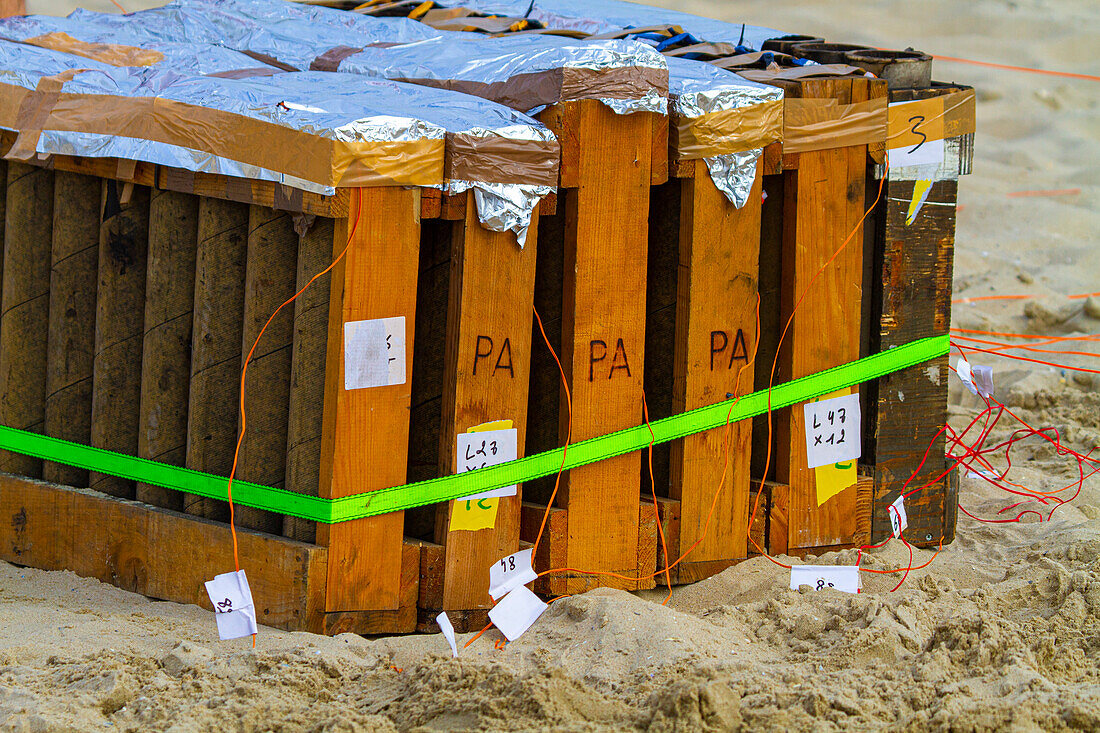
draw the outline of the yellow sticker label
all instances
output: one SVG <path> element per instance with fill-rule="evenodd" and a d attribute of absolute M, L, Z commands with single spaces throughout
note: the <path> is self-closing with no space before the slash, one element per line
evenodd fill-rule
<path fill-rule="evenodd" d="M 500 500 L 499 498 L 487 498 L 475 501 L 467 500 L 456 500 L 452 502 L 452 507 L 449 526 L 449 531 L 477 531 L 483 529 L 490 529 L 494 527 Z M 513 428 L 513 420 L 499 420 L 480 424 L 469 428 L 466 432 L 485 432 L 497 430 L 507 430 Z"/>
<path fill-rule="evenodd" d="M 483 529 L 489 529 L 494 528 L 500 499 L 496 498 L 488 498 L 476 501 L 466 500 L 457 500 L 452 502 L 452 509 L 450 519 L 450 531 L 477 531 Z"/>
<path fill-rule="evenodd" d="M 853 459 L 845 462 L 815 467 L 816 498 L 818 507 L 822 505 L 834 496 L 855 484 L 857 480 L 857 461 Z M 827 400 L 852 394 L 852 388 L 845 388 L 818 398 L 813 401 Z"/>

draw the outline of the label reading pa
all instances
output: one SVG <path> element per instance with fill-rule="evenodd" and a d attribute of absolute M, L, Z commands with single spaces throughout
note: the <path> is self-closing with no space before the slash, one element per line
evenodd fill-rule
<path fill-rule="evenodd" d="M 804 404 L 805 433 L 808 467 L 811 468 L 850 461 L 859 458 L 861 454 L 861 441 L 860 437 L 861 423 L 859 397 L 858 393 Z"/>
<path fill-rule="evenodd" d="M 345 389 L 350 390 L 404 384 L 406 380 L 405 316 L 348 322 L 344 324 L 344 355 Z"/>
<path fill-rule="evenodd" d="M 518 431 L 514 428 L 510 429 L 461 433 L 457 435 L 456 473 L 462 473 L 511 461 L 517 459 Z M 487 498 L 515 496 L 518 487 L 514 484 L 461 498 L 465 501 L 476 501 Z"/>
<path fill-rule="evenodd" d="M 244 570 L 221 574 L 210 581 L 205 582 L 206 590 L 214 607 L 217 626 L 220 638 L 226 640 L 257 634 L 257 622 L 250 588 Z"/>

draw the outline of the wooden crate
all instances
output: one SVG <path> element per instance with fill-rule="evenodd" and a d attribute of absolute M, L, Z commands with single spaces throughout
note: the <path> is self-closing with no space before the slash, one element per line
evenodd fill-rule
<path fill-rule="evenodd" d="M 314 197 L 267 183 L 234 180 L 120 161 L 55 157 L 46 165 L 8 164 L 0 352 L 5 395 L 2 423 L 225 475 L 236 435 L 240 366 L 270 312 L 351 244 L 336 267 L 273 320 L 249 370 L 249 426 L 238 467 L 240 478 L 335 498 L 453 472 L 456 435 L 479 423 L 510 418 L 519 430 L 521 455 L 562 444 L 570 424 L 557 368 L 530 316 L 537 307 L 571 389 L 573 441 L 641 423 L 643 388 L 654 419 L 766 386 L 779 332 L 805 283 L 855 226 L 878 186 L 868 175 L 883 151 L 867 146 L 785 154 L 780 144 L 765 150 L 748 204 L 737 210 L 718 192 L 700 161 L 677 161 L 655 115 L 617 116 L 594 101 L 548 108 L 542 116 L 563 141 L 561 189 L 541 204 L 524 247 L 479 226 L 472 198 L 388 187 Z M 756 547 L 796 555 L 861 544 L 882 533 L 883 508 L 897 493 L 904 444 L 920 438 L 891 400 L 892 380 L 916 380 L 924 366 L 886 378 L 865 394 L 870 449 L 857 484 L 819 509 L 799 451 L 797 411 L 776 412 L 771 475 L 759 481 L 767 433 L 758 419 L 732 424 L 726 471 L 723 428 L 657 448 L 651 485 L 645 450 L 569 472 L 551 505 L 552 476 L 501 502 L 493 530 L 450 532 L 450 504 L 325 526 L 251 509 L 238 512 L 243 554 L 264 624 L 325 632 L 394 633 L 433 628 L 435 614 L 445 609 L 460 631 L 485 625 L 489 564 L 539 540 L 535 569 L 573 568 L 615 575 L 563 572 L 541 578 L 535 589 L 556 596 L 606 584 L 634 590 L 665 583 L 663 547 L 672 560 L 694 549 L 667 574 L 672 583 L 693 582 L 750 556 Z M 103 476 L 105 494 L 62 485 L 89 482 L 80 471 L 8 454 L 0 487 L 0 504 L 11 517 L 0 532 L 0 558 L 37 567 L 66 568 L 156 597 L 205 604 L 200 581 L 232 568 L 224 504 Z M 896 295 L 899 284 L 928 271 L 949 282 L 953 219 L 940 212 L 928 226 L 904 227 L 890 198 L 912 194 L 912 182 L 887 181 L 891 193 L 845 251 L 841 279 L 802 304 L 780 358 L 776 383 L 947 328 L 944 288 L 915 299 Z M 343 390 L 342 330 L 348 321 L 405 316 L 406 384 L 351 391 Z M 950 541 L 954 487 L 946 479 L 913 503 L 910 522 Z M 787 93 L 852 101 L 884 92 L 868 81 L 847 79 L 798 81 Z M 931 191 L 936 203 L 953 208 L 954 183 L 940 181 Z M 945 403 L 945 378 L 919 398 L 939 410 Z M 20 336 L 35 323 L 49 328 L 46 345 Z M 902 332 L 886 326 L 901 317 L 915 326 Z M 822 319 L 836 326 L 822 348 Z"/>

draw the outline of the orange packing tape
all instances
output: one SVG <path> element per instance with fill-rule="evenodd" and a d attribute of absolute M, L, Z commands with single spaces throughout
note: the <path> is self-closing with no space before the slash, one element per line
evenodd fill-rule
<path fill-rule="evenodd" d="M 783 145 L 784 153 L 794 153 L 861 145 L 866 145 L 885 141 L 887 133 L 887 99 L 883 97 L 857 103 L 842 105 L 834 99 L 806 98 L 789 98 L 785 99 Z"/>

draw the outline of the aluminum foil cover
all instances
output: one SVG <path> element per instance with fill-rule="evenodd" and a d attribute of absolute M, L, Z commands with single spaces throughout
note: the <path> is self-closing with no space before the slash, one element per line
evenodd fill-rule
<path fill-rule="evenodd" d="M 685 118 L 697 118 L 710 113 L 736 109 L 784 99 L 781 89 L 746 80 L 732 73 L 705 63 L 669 57 L 671 110 L 674 116 Z M 705 158 L 709 173 L 715 184 L 738 209 L 746 203 L 756 175 L 756 162 L 763 149 L 757 149 Z"/>
<path fill-rule="evenodd" d="M 250 110 L 265 112 L 247 101 L 261 89 L 278 97 L 269 103 L 290 105 L 292 111 L 305 116 L 300 129 L 311 134 L 351 134 L 343 141 L 376 140 L 406 140 L 409 129 L 400 112 L 446 133 L 474 136 L 492 135 L 514 141 L 539 141 L 543 144 L 526 156 L 544 158 L 536 163 L 541 170 L 552 169 L 556 176 L 557 144 L 549 130 L 536 121 L 510 109 L 479 98 L 447 91 L 318 72 L 280 74 L 278 80 L 211 80 L 214 89 L 202 89 L 198 97 L 178 100 L 199 103 L 215 101 L 201 95 L 217 93 L 217 108 L 235 112 L 234 103 L 244 99 Z M 23 19 L 25 38 L 59 29 L 85 41 L 111 40 L 167 50 L 166 58 L 155 67 L 193 74 L 217 72 L 260 66 L 263 62 L 209 43 L 221 36 L 217 25 L 208 17 L 191 19 L 202 14 L 192 8 L 169 7 L 122 17 L 81 11 L 51 28 L 54 19 L 37 18 Z M 140 159 L 190 170 L 275 181 L 306 190 L 331 195 L 335 191 L 329 182 L 310 181 L 215 156 L 153 142 L 130 140 L 131 155 L 120 142 L 112 143 L 81 133 L 44 133 L 40 145 L 61 145 L 63 137 L 81 138 L 81 147 L 67 147 L 64 154 L 105 156 Z M 485 179 L 463 178 L 459 183 L 485 192 L 479 196 L 479 216 L 488 229 L 523 233 L 538 199 L 550 190 L 546 180 L 531 182 L 522 174 L 503 181 L 496 166 Z M 355 129 L 346 127 L 359 114 L 372 108 L 397 121 L 390 130 L 359 124 L 376 137 L 354 137 Z M 158 88 L 177 93 L 187 87 L 184 78 L 175 73 L 172 87 L 151 74 L 140 89 Z M 331 120 L 314 117 L 321 112 L 332 112 L 342 106 L 344 114 Z M 168 42 L 174 31 L 187 35 L 191 44 Z M 119 74 L 111 75 L 119 95 L 127 96 Z M 72 57 L 73 68 L 83 68 L 87 59 Z M 372 99 L 364 105 L 354 101 L 358 94 Z M 399 89 L 392 102 L 385 95 Z M 478 173 L 476 165 L 463 168 Z"/>
<path fill-rule="evenodd" d="M 262 53 L 299 69 L 317 68 L 320 61 L 329 70 L 442 86 L 485 97 L 529 113 L 545 106 L 574 99 L 598 99 L 619 113 L 642 111 L 665 113 L 667 101 L 667 67 L 662 55 L 644 44 L 620 40 L 584 43 L 555 37 L 517 36 L 489 38 L 481 34 L 439 31 L 403 18 L 431 36 L 410 42 L 408 29 L 393 25 L 394 18 L 377 18 L 315 6 L 308 22 L 297 19 L 303 10 L 282 0 L 177 0 L 165 9 L 180 17 L 196 16 L 190 26 L 188 40 L 225 44 L 237 49 Z M 562 80 L 562 76 L 579 77 L 573 84 Z M 374 43 L 382 45 L 354 50 Z"/>
<path fill-rule="evenodd" d="M 531 18 L 550 28 L 579 31 L 592 34 L 603 34 L 627 28 L 666 24 L 677 25 L 701 41 L 741 44 L 759 50 L 764 41 L 786 35 L 783 31 L 753 26 L 724 22 L 677 11 L 617 0 L 441 0 L 436 4 L 445 7 L 466 7 L 482 13 Z"/>

